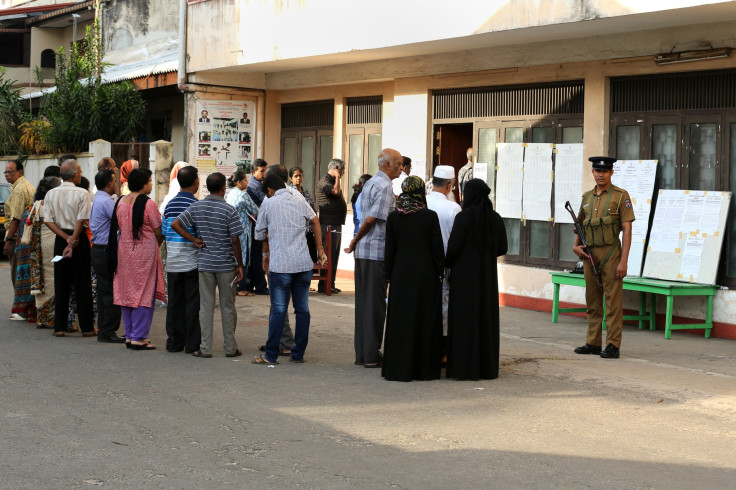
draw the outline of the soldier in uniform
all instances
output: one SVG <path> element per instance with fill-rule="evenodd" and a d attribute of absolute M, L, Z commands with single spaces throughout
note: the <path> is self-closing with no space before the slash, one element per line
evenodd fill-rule
<path fill-rule="evenodd" d="M 607 157 L 591 157 L 592 171 L 596 186 L 583 195 L 578 218 L 582 224 L 592 257 L 600 274 L 603 290 L 599 289 L 587 255 L 583 250 L 580 237 L 576 236 L 573 251 L 584 260 L 585 268 L 587 314 L 589 326 L 585 345 L 574 350 L 578 354 L 597 354 L 604 358 L 618 358 L 623 324 L 622 292 L 623 288 L 623 279 L 627 274 L 627 264 L 631 241 L 632 223 L 635 219 L 632 203 L 628 192 L 611 184 L 611 180 L 615 158 Z M 603 306 L 604 294 L 606 303 L 607 347 L 602 351 L 602 323 L 604 310 Z M 618 235 L 623 231 L 621 241 Z"/>

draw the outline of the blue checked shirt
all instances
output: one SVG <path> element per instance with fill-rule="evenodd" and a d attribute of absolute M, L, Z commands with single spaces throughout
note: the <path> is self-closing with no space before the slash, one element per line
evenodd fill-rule
<path fill-rule="evenodd" d="M 395 197 L 393 193 L 392 182 L 386 174 L 379 170 L 365 185 L 361 195 L 361 212 L 360 223 L 364 223 L 368 216 L 376 219 L 375 223 L 368 233 L 361 238 L 356 245 L 354 253 L 355 258 L 383 261 L 384 259 L 386 232 L 386 221 L 389 213 L 393 211 L 395 206 Z"/>
<path fill-rule="evenodd" d="M 314 264 L 310 256 L 306 240 L 306 221 L 313 219 L 316 215 L 301 195 L 295 195 L 287 189 L 280 189 L 270 198 L 264 200 L 260 208 L 255 229 L 255 240 L 265 240 L 267 236 L 270 250 L 269 271 L 276 273 L 296 273 L 303 272 L 313 269 Z"/>

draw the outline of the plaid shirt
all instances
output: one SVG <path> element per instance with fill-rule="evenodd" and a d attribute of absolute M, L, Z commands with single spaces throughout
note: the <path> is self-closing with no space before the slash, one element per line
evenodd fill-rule
<path fill-rule="evenodd" d="M 33 204 L 33 200 L 35 192 L 35 188 L 24 176 L 20 176 L 10 187 L 11 192 L 5 205 L 5 215 L 6 219 L 4 225 L 6 232 L 9 228 L 12 220 L 16 219 L 20 220 L 27 207 Z M 15 237 L 6 236 L 6 240 L 14 239 Z"/>
<path fill-rule="evenodd" d="M 312 208 L 311 209 L 297 190 L 295 195 L 290 189 L 280 189 L 272 197 L 265 200 L 260 208 L 255 229 L 255 239 L 263 241 L 268 236 L 270 258 L 269 263 L 269 271 L 276 273 L 296 273 L 308 271 L 315 266 L 310 256 L 305 234 L 306 230 L 305 223 L 317 216 Z"/>
<path fill-rule="evenodd" d="M 393 193 L 392 182 L 386 174 L 379 170 L 365 185 L 361 195 L 361 215 L 360 222 L 364 223 L 368 216 L 376 219 L 375 223 L 368 233 L 361 238 L 356 245 L 354 258 L 384 261 L 386 230 L 386 221 L 389 213 L 393 211 L 395 206 L 395 197 Z"/>

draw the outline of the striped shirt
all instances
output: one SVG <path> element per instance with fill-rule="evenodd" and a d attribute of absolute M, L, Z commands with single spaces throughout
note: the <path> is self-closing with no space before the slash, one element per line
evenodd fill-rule
<path fill-rule="evenodd" d="M 10 195 L 5 204 L 5 215 L 6 219 L 4 225 L 6 232 L 8 229 L 13 219 L 21 220 L 23 214 L 26 210 L 28 206 L 33 204 L 34 200 L 35 188 L 24 176 L 20 176 L 10 187 Z M 5 240 L 10 240 L 15 237 L 8 236 Z"/>
<path fill-rule="evenodd" d="M 288 189 L 279 189 L 271 198 L 264 200 L 260 208 L 255 230 L 255 240 L 265 240 L 267 235 L 270 250 L 269 271 L 277 273 L 297 273 L 310 270 L 315 266 L 310 256 L 306 240 L 306 221 L 313 219 L 316 215 L 299 193 L 294 194 Z"/>
<path fill-rule="evenodd" d="M 45 197 L 44 203 L 45 213 L 45 221 L 54 223 L 63 230 L 73 230 L 76 226 L 78 220 L 88 220 L 90 215 L 91 202 L 90 201 L 90 194 L 87 190 L 77 187 L 71 181 L 65 181 L 59 187 L 49 190 Z"/>
<path fill-rule="evenodd" d="M 361 195 L 361 213 L 360 222 L 365 223 L 367 217 L 374 217 L 376 221 L 368 233 L 359 240 L 354 251 L 355 258 L 383 261 L 384 259 L 386 232 L 386 221 L 389 213 L 395 209 L 395 197 L 393 193 L 392 182 L 386 174 L 379 170 L 365 185 Z"/>
<path fill-rule="evenodd" d="M 169 201 L 164 209 L 162 227 L 162 231 L 166 239 L 166 270 L 173 273 L 182 272 L 186 272 L 197 269 L 198 255 L 199 250 L 194 244 L 177 233 L 171 226 L 172 222 L 183 212 L 189 208 L 191 204 L 198 201 L 193 193 L 181 191 Z M 186 227 L 187 231 L 196 237 L 199 235 L 194 227 Z"/>
<path fill-rule="evenodd" d="M 231 272 L 238 266 L 232 247 L 232 237 L 242 235 L 243 229 L 235 208 L 226 202 L 222 196 L 208 195 L 205 199 L 193 203 L 176 218 L 185 228 L 194 227 L 205 244 L 205 248 L 200 249 L 198 253 L 198 270 L 204 272 Z"/>

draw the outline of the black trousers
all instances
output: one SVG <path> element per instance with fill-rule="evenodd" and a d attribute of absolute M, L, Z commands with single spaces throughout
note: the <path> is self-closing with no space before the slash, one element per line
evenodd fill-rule
<path fill-rule="evenodd" d="M 323 247 L 326 247 L 327 231 L 327 226 L 331 226 L 331 250 L 332 264 L 331 271 L 332 275 L 331 282 L 331 287 L 334 288 L 335 286 L 336 273 L 340 254 L 342 233 L 341 235 L 342 225 L 335 225 L 321 224 L 322 242 Z M 324 291 L 324 282 L 320 282 L 318 288 L 319 293 Z M 325 248 L 325 254 L 327 251 Z"/>
<path fill-rule="evenodd" d="M 93 245 L 91 252 L 91 263 L 97 277 L 97 308 L 98 314 L 97 321 L 99 338 L 108 338 L 116 333 L 120 326 L 121 320 L 121 311 L 119 306 L 114 304 L 113 291 L 113 275 L 109 273 L 107 254 L 107 246 Z"/>
<path fill-rule="evenodd" d="M 69 298 L 72 284 L 75 290 L 77 302 L 77 311 L 81 332 L 90 332 L 94 330 L 93 303 L 91 283 L 91 265 L 90 244 L 86 233 L 80 233 L 78 246 L 73 249 L 72 257 L 63 259 L 54 263 L 55 320 L 54 325 L 55 331 L 66 331 L 69 309 Z M 54 245 L 54 255 L 58 256 L 62 254 L 67 245 L 66 241 L 57 236 Z M 63 230 L 69 234 L 73 232 L 70 230 Z"/>
<path fill-rule="evenodd" d="M 200 305 L 199 284 L 199 276 L 198 269 L 185 272 L 168 272 L 168 300 L 166 322 L 167 341 L 166 346 L 167 350 L 177 352 L 184 348 L 191 353 L 200 349 L 201 333 L 199 318 Z"/>
<path fill-rule="evenodd" d="M 268 288 L 266 281 L 265 273 L 262 266 L 262 242 L 254 239 L 253 238 L 251 247 L 250 268 L 250 285 L 248 286 L 248 290 L 254 290 L 260 293 L 266 292 Z"/>

